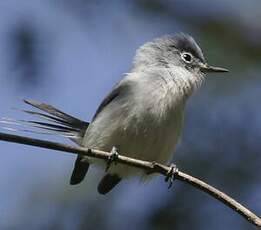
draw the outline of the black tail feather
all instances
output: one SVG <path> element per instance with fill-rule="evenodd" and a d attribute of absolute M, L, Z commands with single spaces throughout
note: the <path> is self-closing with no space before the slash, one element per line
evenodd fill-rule
<path fill-rule="evenodd" d="M 29 126 L 32 128 L 36 128 L 36 130 L 17 129 L 13 128 L 5 127 L 1 127 L 9 130 L 18 131 L 26 131 L 35 133 L 48 134 L 54 134 L 59 135 L 70 138 L 77 143 L 80 144 L 83 137 L 89 124 L 89 123 L 78 119 L 61 111 L 54 107 L 50 105 L 32 100 L 24 100 L 25 103 L 33 107 L 44 112 L 42 112 L 27 110 L 21 110 L 29 115 L 33 115 L 36 118 L 41 119 L 40 121 L 34 120 L 15 120 L 8 118 L 1 118 L 0 122 L 6 125 L 25 126 Z M 38 129 L 46 131 L 39 132 Z"/>
<path fill-rule="evenodd" d="M 31 126 L 49 131 L 64 136 L 68 137 L 80 145 L 84 136 L 89 123 L 78 119 L 61 111 L 50 105 L 31 100 L 24 100 L 25 103 L 30 105 L 46 113 L 42 113 L 28 110 L 24 110 L 24 112 L 33 115 L 37 116 L 45 120 L 50 122 L 49 123 L 37 121 L 26 121 L 31 124 Z M 83 159 L 79 154 L 76 160 L 74 168 L 70 180 L 70 184 L 73 185 L 80 183 L 84 178 L 87 173 L 89 168 L 89 164 L 86 159 L 82 160 Z"/>
<path fill-rule="evenodd" d="M 83 138 L 88 127 L 89 123 L 78 119 L 70 115 L 65 113 L 50 105 L 32 100 L 24 100 L 25 103 L 33 107 L 42 111 L 42 112 L 27 110 L 21 110 L 24 112 L 39 119 L 34 120 L 15 120 L 8 118 L 2 118 L 0 121 L 3 124 L 12 127 L 0 127 L 11 131 L 20 131 L 36 133 L 41 134 L 49 134 L 58 135 L 69 138 L 81 146 Z M 87 172 L 89 167 L 89 163 L 87 162 L 87 158 L 82 161 L 82 157 L 78 155 L 73 172 L 71 177 L 70 184 L 77 184 L 81 182 L 84 178 Z M 28 127 L 28 126 L 32 129 L 23 129 L 23 127 Z M 13 126 L 20 126 L 18 127 L 13 128 Z"/>
<path fill-rule="evenodd" d="M 24 112 L 33 115 L 35 115 L 41 118 L 50 122 L 50 123 L 43 122 L 37 121 L 26 121 L 34 127 L 57 133 L 63 136 L 67 136 L 79 144 L 83 138 L 89 123 L 85 122 L 63 112 L 50 105 L 31 100 L 24 100 L 25 103 L 30 105 L 48 114 L 27 110 L 24 110 Z M 73 185 L 80 183 L 84 178 L 89 168 L 89 164 L 86 160 L 83 161 L 81 156 L 78 155 L 73 171 L 72 176 L 71 174 L 70 184 Z"/>
<path fill-rule="evenodd" d="M 61 130 L 68 132 L 68 131 L 77 132 L 79 136 L 83 137 L 87 128 L 89 124 L 88 122 L 83 121 L 63 112 L 52 106 L 45 103 L 38 102 L 33 100 L 24 100 L 25 103 L 45 112 L 46 114 L 41 113 L 33 111 L 24 110 L 25 113 L 30 113 L 28 114 L 36 115 L 39 117 L 52 122 L 60 124 L 62 126 L 58 126 L 55 128 L 59 128 Z M 36 123 L 49 128 L 54 127 L 53 125 L 49 123 L 45 123 L 35 122 Z"/>
<path fill-rule="evenodd" d="M 102 179 L 99 184 L 97 188 L 99 193 L 104 195 L 105 194 L 106 194 L 112 190 L 121 180 L 121 179 L 118 175 L 114 174 L 106 174 Z"/>
<path fill-rule="evenodd" d="M 53 117 L 61 118 L 62 121 L 67 123 L 69 124 L 73 124 L 76 126 L 82 126 L 82 123 L 86 123 L 72 116 L 65 113 L 50 105 L 45 103 L 38 102 L 34 100 L 24 100 L 25 103 L 30 105 L 49 114 L 55 116 Z"/>
<path fill-rule="evenodd" d="M 71 174 L 70 184 L 73 185 L 79 184 L 83 180 L 85 176 L 88 171 L 89 167 L 89 163 L 87 162 L 83 162 L 81 156 L 78 156 L 75 162 L 75 163 L 72 175 Z"/>

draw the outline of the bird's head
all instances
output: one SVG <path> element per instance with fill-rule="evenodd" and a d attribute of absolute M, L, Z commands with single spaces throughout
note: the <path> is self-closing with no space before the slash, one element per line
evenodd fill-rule
<path fill-rule="evenodd" d="M 138 49 L 134 61 L 134 69 L 146 69 L 150 67 L 164 67 L 168 68 L 175 67 L 182 67 L 189 71 L 193 73 L 202 75 L 209 72 L 228 72 L 228 70 L 223 68 L 208 65 L 205 59 L 202 51 L 199 46 L 191 36 L 186 34 L 181 33 L 173 36 L 166 36 L 159 38 L 145 44 Z"/>

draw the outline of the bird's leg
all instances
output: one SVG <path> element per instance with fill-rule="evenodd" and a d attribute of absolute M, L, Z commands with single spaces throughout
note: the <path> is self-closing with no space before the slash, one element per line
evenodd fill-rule
<path fill-rule="evenodd" d="M 107 172 L 113 162 L 114 162 L 115 166 L 117 162 L 117 160 L 119 155 L 118 150 L 114 145 L 110 153 L 110 156 L 108 157 L 107 164 L 105 171 Z"/>
<path fill-rule="evenodd" d="M 169 182 L 168 188 L 172 188 L 171 187 L 175 179 L 176 174 L 178 173 L 178 169 L 175 164 L 172 163 L 170 166 L 170 168 L 165 178 L 165 182 Z"/>

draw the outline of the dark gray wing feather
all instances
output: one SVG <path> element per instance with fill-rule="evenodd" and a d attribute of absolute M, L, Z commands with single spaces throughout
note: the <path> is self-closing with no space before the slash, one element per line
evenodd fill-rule
<path fill-rule="evenodd" d="M 83 157 L 79 155 L 77 158 L 73 171 L 70 182 L 72 185 L 80 183 L 84 178 L 88 170 L 89 166 L 88 162 Z M 121 88 L 123 88 L 119 85 L 116 85 L 112 91 L 107 95 L 101 103 L 96 112 L 93 118 L 93 122 L 94 121 L 104 108 L 107 106 L 119 96 L 122 92 Z M 104 194 L 106 193 L 114 187 L 121 180 L 117 178 L 119 177 L 114 176 L 112 177 L 108 176 L 102 180 L 104 182 L 101 182 L 99 188 L 99 192 Z"/>
<path fill-rule="evenodd" d="M 117 84 L 119 85 L 116 85 L 113 89 L 103 100 L 97 110 L 93 118 L 94 121 L 95 119 L 98 115 L 99 115 L 101 111 L 113 101 L 119 97 L 122 93 L 123 92 L 122 88 L 123 90 L 123 85 L 121 84 Z"/>

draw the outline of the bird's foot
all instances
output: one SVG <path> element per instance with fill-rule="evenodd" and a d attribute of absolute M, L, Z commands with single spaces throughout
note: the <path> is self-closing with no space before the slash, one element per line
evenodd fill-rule
<path fill-rule="evenodd" d="M 119 155 L 118 150 L 114 145 L 110 153 L 110 156 L 108 157 L 107 164 L 105 171 L 107 172 L 109 169 L 112 163 L 114 162 L 115 166 L 117 164 L 117 160 Z"/>
<path fill-rule="evenodd" d="M 170 166 L 170 168 L 165 178 L 165 182 L 169 182 L 168 189 L 171 188 L 172 185 L 175 179 L 176 174 L 178 173 L 178 169 L 176 165 L 172 163 Z"/>

